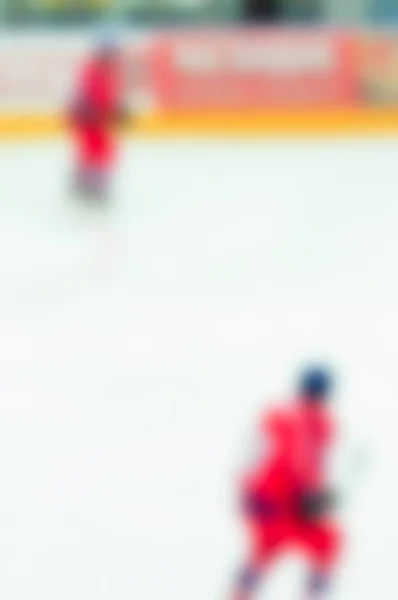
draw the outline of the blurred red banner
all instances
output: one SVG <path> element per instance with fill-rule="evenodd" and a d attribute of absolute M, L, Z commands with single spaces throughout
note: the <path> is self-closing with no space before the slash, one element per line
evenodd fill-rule
<path fill-rule="evenodd" d="M 372 30 L 339 32 L 335 30 L 262 28 L 249 29 L 192 29 L 148 33 L 126 39 L 126 65 L 128 98 L 138 113 L 167 112 L 242 111 L 303 110 L 337 108 L 398 107 L 398 30 Z M 58 110 L 68 102 L 80 66 L 90 52 L 91 44 L 87 36 L 44 37 L 21 35 L 4 37 L 0 41 L 0 107 L 10 109 Z"/>
<path fill-rule="evenodd" d="M 154 94 L 161 108 L 174 110 L 205 109 L 220 109 L 301 108 L 354 105 L 358 103 L 358 92 L 357 79 L 354 75 L 354 47 L 350 36 L 319 30 L 287 30 L 255 29 L 251 30 L 186 31 L 166 34 L 155 40 L 152 50 L 155 89 Z"/>

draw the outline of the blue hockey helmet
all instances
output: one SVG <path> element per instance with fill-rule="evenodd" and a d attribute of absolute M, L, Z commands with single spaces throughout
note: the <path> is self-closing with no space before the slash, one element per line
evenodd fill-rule
<path fill-rule="evenodd" d="M 113 56 L 119 53 L 120 49 L 120 37 L 117 30 L 114 28 L 108 26 L 106 27 L 102 27 L 96 34 L 95 45 L 96 53 L 103 56 Z"/>
<path fill-rule="evenodd" d="M 333 386 L 333 376 L 330 370 L 326 366 L 317 366 L 311 366 L 306 368 L 301 374 L 299 380 L 299 393 L 310 400 L 319 401 L 324 399 L 331 393 Z"/>
<path fill-rule="evenodd" d="M 96 50 L 97 54 L 104 57 L 112 57 L 118 54 L 120 50 L 119 44 L 117 40 L 112 38 L 101 38 L 98 43 Z"/>

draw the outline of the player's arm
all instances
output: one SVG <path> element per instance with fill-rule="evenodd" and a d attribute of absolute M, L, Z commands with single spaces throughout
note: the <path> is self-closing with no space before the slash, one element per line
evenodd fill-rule
<path fill-rule="evenodd" d="M 316 520 L 335 510 L 338 505 L 339 498 L 335 491 L 327 489 L 313 492 L 310 491 L 301 493 L 299 501 L 299 507 L 301 516 L 306 520 Z"/>
<path fill-rule="evenodd" d="M 303 493 L 301 501 L 303 513 L 312 518 L 322 516 L 326 513 L 345 508 L 354 500 L 364 482 L 371 466 L 371 447 L 368 440 L 351 436 L 349 431 L 343 431 L 338 438 L 338 446 L 335 451 L 330 453 L 327 469 L 327 477 L 330 484 L 328 488 L 324 488 L 316 492 Z"/>
<path fill-rule="evenodd" d="M 332 512 L 337 508 L 340 499 L 333 481 L 331 465 L 332 447 L 336 437 L 336 431 L 334 426 L 330 424 L 325 430 L 323 440 L 318 440 L 317 445 L 312 447 L 311 451 L 307 448 L 304 449 L 297 446 L 298 455 L 304 457 L 301 461 L 296 459 L 294 463 L 298 469 L 298 479 L 300 483 L 299 504 L 300 515 L 306 520 L 312 520 L 320 518 Z"/>

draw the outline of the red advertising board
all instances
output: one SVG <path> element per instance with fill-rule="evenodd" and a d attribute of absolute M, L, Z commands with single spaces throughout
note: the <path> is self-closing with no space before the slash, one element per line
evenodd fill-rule
<path fill-rule="evenodd" d="M 138 113 L 158 113 L 240 111 L 304 110 L 332 108 L 398 107 L 398 31 L 377 30 L 340 32 L 335 30 L 305 29 L 256 28 L 248 29 L 179 30 L 167 32 L 156 32 L 126 39 L 125 48 L 128 99 Z M 68 100 L 78 69 L 92 47 L 87 36 L 54 37 L 3 37 L 0 41 L 0 107 L 7 109 L 60 110 Z"/>
<path fill-rule="evenodd" d="M 257 109 L 279 107 L 310 108 L 332 106 L 349 106 L 358 102 L 357 85 L 353 72 L 353 41 L 347 36 L 320 30 L 290 30 L 255 29 L 251 30 L 186 31 L 166 34 L 154 41 L 152 56 L 154 72 L 155 97 L 162 108 L 174 110 L 205 109 Z"/>

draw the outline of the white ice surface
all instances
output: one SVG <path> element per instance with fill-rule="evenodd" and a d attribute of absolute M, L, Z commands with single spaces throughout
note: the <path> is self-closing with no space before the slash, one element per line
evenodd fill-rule
<path fill-rule="evenodd" d="M 349 516 L 352 544 L 341 579 L 339 600 L 364 600 L 398 597 L 395 567 L 398 542 L 398 472 L 396 465 L 398 426 L 398 186 L 397 181 L 398 141 L 171 142 L 137 141 L 125 150 L 113 207 L 104 213 L 76 208 L 65 192 L 67 156 L 63 143 L 3 144 L 0 148 L 0 593 L 1 600 L 223 600 L 230 573 L 240 555 L 240 534 L 232 512 L 232 479 L 244 439 L 263 400 L 287 391 L 290 377 L 299 363 L 313 357 L 331 360 L 343 375 L 338 406 L 343 421 L 369 440 L 374 454 L 372 471 Z M 264 592 L 264 599 L 291 600 L 296 570 L 294 565 L 282 569 Z"/>

